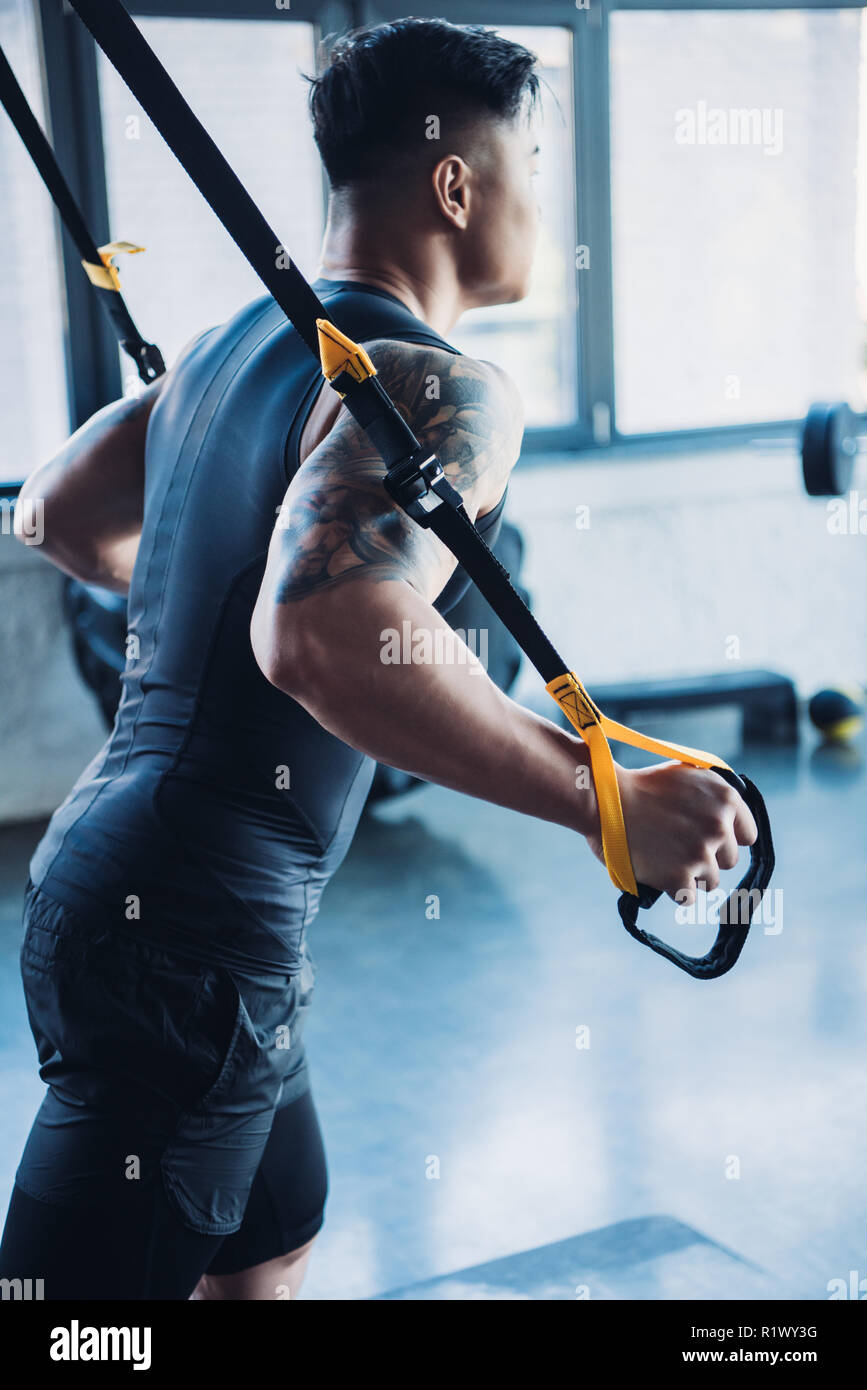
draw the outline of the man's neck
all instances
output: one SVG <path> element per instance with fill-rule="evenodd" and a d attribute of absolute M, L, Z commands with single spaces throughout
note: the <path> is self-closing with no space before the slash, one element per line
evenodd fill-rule
<path fill-rule="evenodd" d="M 317 273 L 320 277 L 366 284 L 394 295 L 417 317 L 441 334 L 448 334 L 467 306 L 464 302 L 453 266 L 426 238 L 407 236 L 405 229 L 400 228 L 400 236 L 389 236 L 390 227 L 384 218 L 374 231 L 365 227 L 359 220 L 344 216 L 329 215 Z"/>

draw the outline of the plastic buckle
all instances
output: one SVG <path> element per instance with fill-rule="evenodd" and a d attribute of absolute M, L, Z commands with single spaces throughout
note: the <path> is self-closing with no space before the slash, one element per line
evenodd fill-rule
<path fill-rule="evenodd" d="M 139 375 L 144 382 L 151 383 L 164 374 L 166 369 L 162 355 L 156 345 L 145 343 L 138 352 L 139 366 Z"/>
<path fill-rule="evenodd" d="M 383 481 L 387 492 L 394 502 L 423 528 L 429 526 L 432 513 L 443 501 L 431 495 L 436 485 L 445 476 L 441 465 L 435 455 L 428 455 L 419 464 L 417 454 L 413 454 L 388 470 Z"/>
<path fill-rule="evenodd" d="M 123 348 L 136 363 L 139 377 L 146 385 L 151 384 L 165 373 L 166 368 L 159 348 L 154 344 L 124 340 L 121 344 Z"/>

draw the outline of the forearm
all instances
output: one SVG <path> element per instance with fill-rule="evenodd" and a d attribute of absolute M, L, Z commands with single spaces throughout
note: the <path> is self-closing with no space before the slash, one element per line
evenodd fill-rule
<path fill-rule="evenodd" d="M 98 547 L 95 554 L 86 557 L 79 551 L 65 552 L 61 546 L 53 553 L 48 553 L 48 558 L 59 568 L 82 583 L 96 585 L 117 593 L 128 594 L 140 538 L 140 531 L 126 539 Z"/>
<path fill-rule="evenodd" d="M 40 471 L 28 481 L 26 492 L 22 490 L 16 509 L 16 533 L 25 544 L 38 546 L 40 553 L 67 574 L 84 583 L 93 584 L 121 593 L 128 591 L 141 533 L 140 525 L 133 520 L 126 535 L 117 535 L 117 517 L 111 535 L 100 535 L 84 525 L 77 532 L 70 524 L 70 511 L 52 499 L 50 485 L 45 487 L 47 498 L 40 495 Z M 62 514 L 58 520 L 55 508 Z"/>
<path fill-rule="evenodd" d="M 141 534 L 144 480 L 144 446 L 149 414 L 162 387 L 163 377 L 138 397 L 120 400 L 98 412 L 73 435 L 55 457 L 30 476 L 21 491 L 16 516 L 16 534 L 27 544 L 39 544 L 42 554 L 67 573 L 84 582 L 99 584 L 122 592 L 128 588 Z M 38 540 L 34 539 L 34 519 L 38 518 Z"/>
<path fill-rule="evenodd" d="M 498 689 L 431 605 L 405 583 L 343 584 L 306 601 L 291 652 L 271 655 L 272 679 L 293 694 L 326 729 L 371 757 L 450 788 L 591 835 L 598 827 L 596 801 L 584 743 L 558 726 L 516 704 Z"/>

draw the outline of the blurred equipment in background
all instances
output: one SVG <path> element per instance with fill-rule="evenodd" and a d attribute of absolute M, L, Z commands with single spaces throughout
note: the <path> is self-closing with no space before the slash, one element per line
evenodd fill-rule
<path fill-rule="evenodd" d="M 837 743 L 848 743 L 860 733 L 864 723 L 865 695 L 864 689 L 855 685 L 841 685 L 820 690 L 809 700 L 808 713 L 813 726 L 821 732 L 825 740 Z"/>
<path fill-rule="evenodd" d="M 127 608 L 125 596 L 67 578 L 64 588 L 65 613 L 71 628 L 75 661 L 83 681 L 95 696 L 107 728 L 112 727 L 121 692 L 120 676 L 124 668 L 127 636 Z M 521 654 L 518 645 L 474 585 L 449 613 L 447 620 L 452 628 L 463 633 L 486 633 L 487 651 L 487 671 L 493 681 L 507 694 L 513 686 L 520 668 Z M 495 555 L 509 572 L 524 601 L 529 603 L 529 595 L 520 587 L 519 576 L 523 558 L 523 540 L 517 528 L 505 520 L 493 549 Z M 378 765 L 370 793 L 370 800 L 379 800 L 399 794 L 423 784 L 406 772 L 383 765 Z"/>
<path fill-rule="evenodd" d="M 741 743 L 795 744 L 798 738 L 798 708 L 795 687 L 789 678 L 767 670 L 747 670 L 669 679 L 657 679 L 607 686 L 593 686 L 594 698 L 619 721 L 627 723 L 638 713 L 671 713 L 722 706 L 736 706 L 741 716 Z"/>
<path fill-rule="evenodd" d="M 856 431 L 863 420 L 845 403 L 817 403 L 810 408 L 803 427 L 801 446 L 802 467 L 805 488 L 809 496 L 829 496 L 844 495 L 851 485 L 856 455 L 863 450 L 863 436 L 860 441 Z"/>
<path fill-rule="evenodd" d="M 810 407 L 800 431 L 800 454 L 802 479 L 807 495 L 814 497 L 844 496 L 850 489 L 853 480 L 856 457 L 867 450 L 867 417 L 857 413 L 845 402 L 815 404 Z M 792 438 L 759 437 L 751 441 L 751 447 L 759 452 L 782 451 L 791 452 Z"/>

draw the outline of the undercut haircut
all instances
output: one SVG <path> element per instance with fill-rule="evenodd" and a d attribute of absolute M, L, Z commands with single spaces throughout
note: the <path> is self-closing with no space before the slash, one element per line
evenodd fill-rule
<path fill-rule="evenodd" d="M 457 25 L 438 19 L 407 18 L 357 30 L 331 41 L 324 51 L 325 65 L 318 76 L 310 78 L 309 102 L 315 139 L 333 190 L 425 169 L 444 152 L 458 152 L 452 143 L 483 120 L 513 121 L 534 108 L 540 95 L 535 53 L 485 27 Z"/>

